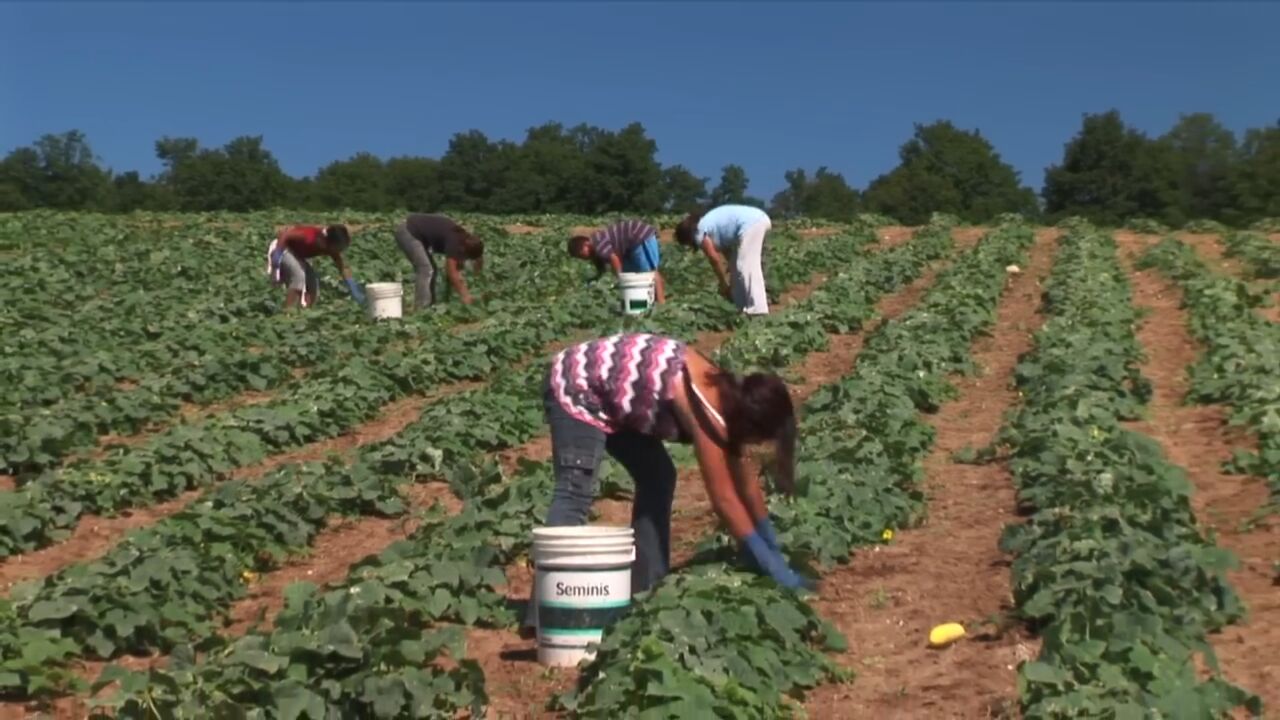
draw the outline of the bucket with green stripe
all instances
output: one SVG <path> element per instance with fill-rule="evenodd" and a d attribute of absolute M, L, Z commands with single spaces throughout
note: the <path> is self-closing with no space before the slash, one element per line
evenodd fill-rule
<path fill-rule="evenodd" d="M 587 652 L 589 645 L 600 641 L 605 628 L 629 608 L 631 600 L 631 569 L 635 559 L 634 532 L 628 527 L 584 526 L 534 528 L 533 554 L 535 573 L 534 601 L 536 606 L 539 663 L 556 667 L 573 666 L 595 654 Z"/>

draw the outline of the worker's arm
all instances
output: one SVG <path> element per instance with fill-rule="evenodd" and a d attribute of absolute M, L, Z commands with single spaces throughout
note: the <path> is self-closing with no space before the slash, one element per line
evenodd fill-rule
<path fill-rule="evenodd" d="M 622 261 L 618 254 L 615 253 L 610 256 L 609 262 L 613 270 L 615 275 L 620 275 L 623 271 L 623 266 Z"/>
<path fill-rule="evenodd" d="M 349 266 L 347 265 L 341 252 L 333 251 L 329 253 L 331 258 L 337 267 L 352 298 L 362 305 L 365 303 L 365 296 L 358 283 L 354 280 Z"/>
<path fill-rule="evenodd" d="M 345 280 L 349 280 L 353 277 L 350 268 L 346 263 L 342 253 L 337 251 L 333 251 L 329 253 L 331 258 L 338 270 L 341 276 Z"/>
<path fill-rule="evenodd" d="M 683 425 L 689 428 L 693 446 L 711 505 L 717 515 L 735 539 L 742 541 L 754 532 L 755 519 L 739 494 L 730 464 L 729 454 L 702 427 L 689 406 L 690 400 L 683 396 L 682 389 L 676 394 L 681 395 L 673 405 Z"/>
<path fill-rule="evenodd" d="M 698 402 L 685 392 L 684 383 L 680 383 L 676 389 L 673 406 L 683 426 L 688 429 L 710 501 L 715 512 L 733 536 L 761 569 L 782 586 L 792 588 L 804 587 L 804 580 L 792 570 L 776 547 L 776 537 L 767 516 L 767 510 L 762 493 L 758 487 L 748 492 L 746 486 L 751 482 L 745 471 L 745 464 L 704 429 L 703 421 L 698 420 L 691 404 Z"/>
<path fill-rule="evenodd" d="M 665 285 L 663 277 L 661 273 L 655 270 L 655 285 L 656 303 L 660 305 L 665 303 Z"/>
<path fill-rule="evenodd" d="M 718 279 L 721 295 L 729 295 L 730 286 L 727 268 L 727 264 L 723 257 L 716 249 L 710 237 L 711 236 L 704 236 L 701 242 L 701 248 L 708 259 Z"/>
<path fill-rule="evenodd" d="M 446 274 L 449 282 L 453 289 L 458 293 L 460 298 L 463 303 L 468 305 L 472 303 L 472 298 L 461 270 L 462 261 L 454 257 L 446 257 Z"/>

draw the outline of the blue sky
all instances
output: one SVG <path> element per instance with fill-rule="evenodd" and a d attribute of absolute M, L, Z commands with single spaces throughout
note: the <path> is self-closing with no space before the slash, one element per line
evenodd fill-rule
<path fill-rule="evenodd" d="M 382 155 L 442 153 L 452 133 L 476 127 L 493 137 L 519 139 L 528 127 L 550 120 L 618 127 L 638 119 L 658 142 L 663 163 L 683 163 L 715 181 L 723 164 L 741 163 L 752 178 L 751 192 L 767 197 L 782 186 L 785 169 L 828 165 L 859 187 L 896 164 L 897 149 L 917 123 L 943 118 L 981 130 L 1033 188 L 1079 126 L 1081 114 L 1117 107 L 1128 121 L 1153 134 L 1165 131 L 1181 112 L 1211 111 L 1236 132 L 1280 119 L 1280 3 L 949 3 L 583 2 L 556 3 L 50 2 L 0 4 L 0 93 L 0 152 L 28 143 L 44 132 L 81 128 L 105 163 L 117 170 L 158 171 L 152 145 L 160 135 L 191 136 L 216 146 L 240 134 L 262 134 L 286 171 L 298 176 L 362 150 Z"/>

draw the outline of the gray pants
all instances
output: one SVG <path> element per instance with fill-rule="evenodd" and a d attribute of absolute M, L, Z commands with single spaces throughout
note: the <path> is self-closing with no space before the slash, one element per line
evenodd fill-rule
<path fill-rule="evenodd" d="M 290 291 L 297 291 L 303 294 L 303 300 L 305 304 L 313 304 L 318 292 L 318 277 L 308 261 L 296 255 L 286 249 L 281 256 L 281 271 L 282 279 Z"/>
<path fill-rule="evenodd" d="M 415 308 L 424 308 L 433 305 L 436 301 L 435 281 L 437 273 L 434 255 L 424 242 L 413 236 L 408 230 L 406 225 L 402 223 L 395 230 L 396 242 L 414 267 L 415 273 L 415 283 L 414 302 Z"/>
<path fill-rule="evenodd" d="M 632 593 L 638 593 L 650 589 L 668 573 L 670 561 L 670 525 L 672 504 L 677 476 L 675 467 L 661 440 L 634 432 L 621 432 L 608 434 L 569 415 L 552 395 L 548 384 L 544 393 L 545 412 L 550 429 L 556 483 L 545 523 L 546 526 L 575 526 L 585 524 L 595 497 L 598 471 L 605 451 L 625 468 L 634 481 L 635 491 L 631 524 L 636 544 L 636 559 L 632 567 Z M 531 600 L 523 622 L 526 627 L 534 627 L 536 620 L 536 608 Z"/>

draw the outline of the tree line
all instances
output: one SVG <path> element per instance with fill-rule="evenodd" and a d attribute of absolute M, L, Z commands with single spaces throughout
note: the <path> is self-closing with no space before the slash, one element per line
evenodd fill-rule
<path fill-rule="evenodd" d="M 148 179 L 133 171 L 117 173 L 103 166 L 80 130 L 44 135 L 30 145 L 12 150 L 0 163 L 0 212 L 40 208 L 126 212 L 137 210 L 249 211 L 258 209 L 468 211 L 500 214 L 537 212 L 594 214 L 679 212 L 729 202 L 763 206 L 776 215 L 846 220 L 861 212 L 882 213 L 909 224 L 923 223 L 934 212 L 948 213 L 977 224 L 1009 211 L 1050 221 L 1075 214 L 1109 226 L 1143 216 L 1176 226 L 1197 218 L 1237 225 L 1280 215 L 1280 124 L 1249 130 L 1240 138 L 1207 113 L 1184 114 L 1166 134 L 1153 138 L 1126 124 L 1117 111 L 1085 115 L 1079 130 L 1065 145 L 1061 161 L 1048 167 L 1038 196 L 978 130 L 964 130 L 945 120 L 915 126 L 912 136 L 899 148 L 899 164 L 860 191 L 827 167 L 786 171 L 786 187 L 767 202 L 748 195 L 748 175 L 740 165 L 725 165 L 716 184 L 679 164 L 664 166 L 656 159 L 658 146 L 639 122 L 614 131 L 584 124 L 570 127 L 554 122 L 529 129 L 522 141 L 492 140 L 476 129 L 454 135 L 442 157 L 401 156 L 383 159 L 366 152 L 327 164 L 310 177 L 294 178 L 285 173 L 260 136 L 241 136 L 220 147 L 203 147 L 195 137 L 162 137 L 154 146 L 164 170 Z"/>

